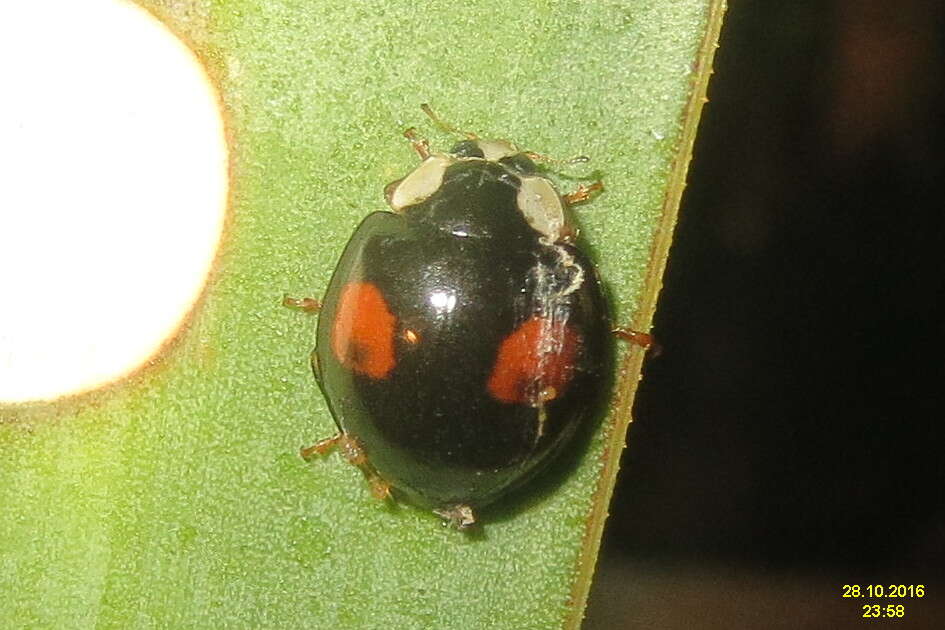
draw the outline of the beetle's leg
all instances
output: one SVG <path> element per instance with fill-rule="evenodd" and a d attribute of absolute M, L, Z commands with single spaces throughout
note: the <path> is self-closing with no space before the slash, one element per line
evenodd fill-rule
<path fill-rule="evenodd" d="M 423 161 L 430 155 L 429 142 L 424 138 L 420 137 L 416 129 L 412 127 L 404 131 L 403 135 L 410 141 L 414 149 L 418 154 Z"/>
<path fill-rule="evenodd" d="M 603 183 L 599 180 L 588 186 L 582 184 L 578 186 L 578 189 L 573 192 L 563 195 L 563 198 L 566 204 L 571 205 L 585 202 L 591 197 L 592 193 L 603 190 Z"/>
<path fill-rule="evenodd" d="M 369 475 L 365 472 L 365 476 L 370 486 L 372 496 L 376 499 L 382 501 L 391 498 L 391 485 L 375 473 Z"/>
<path fill-rule="evenodd" d="M 303 459 L 309 459 L 313 454 L 323 455 L 327 453 L 333 448 L 337 446 L 347 461 L 361 470 L 370 486 L 372 495 L 381 501 L 391 496 L 391 485 L 381 477 L 371 465 L 363 449 L 355 438 L 349 436 L 342 431 L 333 436 L 322 440 L 309 447 L 302 448 L 300 452 Z"/>
<path fill-rule="evenodd" d="M 620 339 L 642 347 L 651 352 L 651 357 L 655 357 L 662 353 L 662 348 L 655 338 L 650 334 L 624 327 L 617 327 L 611 331 L 615 335 Z"/>
<path fill-rule="evenodd" d="M 317 349 L 313 349 L 310 354 L 310 365 L 315 379 L 317 383 L 321 383 L 321 372 L 319 360 L 317 354 Z"/>
<path fill-rule="evenodd" d="M 340 446 L 342 453 L 347 460 L 361 470 L 370 486 L 372 495 L 379 500 L 383 500 L 390 497 L 390 484 L 381 478 L 380 476 L 370 463 L 363 449 L 357 440 L 349 436 L 343 432 L 340 441 Z"/>
<path fill-rule="evenodd" d="M 286 294 L 283 298 L 282 304 L 287 307 L 294 308 L 307 312 L 312 313 L 318 312 L 321 308 L 321 304 L 319 300 L 312 298 L 295 298 L 291 297 Z"/>
<path fill-rule="evenodd" d="M 343 437 L 344 433 L 339 433 L 331 437 L 323 439 L 310 446 L 301 448 L 300 450 L 300 454 L 303 459 L 308 459 L 315 455 L 325 455 L 333 448 L 339 444 Z"/>
<path fill-rule="evenodd" d="M 287 307 L 294 308 L 309 313 L 314 313 L 319 312 L 321 308 L 321 304 L 317 299 L 311 298 L 294 298 L 284 294 L 283 301 L 283 305 Z M 313 349 L 310 356 L 310 363 L 316 382 L 321 382 L 320 368 L 315 350 Z"/>
<path fill-rule="evenodd" d="M 476 523 L 476 518 L 472 508 L 468 505 L 464 504 L 458 504 L 443 509 L 433 510 L 433 512 L 445 520 L 447 525 L 455 528 L 458 530 L 463 530 L 468 528 Z"/>

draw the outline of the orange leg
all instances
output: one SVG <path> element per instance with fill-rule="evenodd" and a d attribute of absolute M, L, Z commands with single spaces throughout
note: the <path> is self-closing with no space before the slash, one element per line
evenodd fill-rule
<path fill-rule="evenodd" d="M 563 195 L 564 200 L 568 205 L 572 205 L 585 202 L 589 199 L 594 192 L 602 191 L 604 187 L 602 181 L 598 181 L 588 186 L 580 185 L 576 191 Z"/>
<path fill-rule="evenodd" d="M 404 135 L 411 143 L 414 149 L 418 154 L 423 161 L 430 155 L 429 144 L 428 140 L 420 137 L 416 129 L 412 127 L 404 131 Z"/>
<path fill-rule="evenodd" d="M 313 454 L 323 455 L 327 453 L 333 448 L 338 447 L 345 458 L 353 465 L 361 470 L 370 486 L 371 493 L 377 500 L 384 500 L 391 497 L 391 487 L 389 483 L 382 479 L 370 464 L 364 451 L 356 439 L 343 432 L 340 432 L 332 437 L 321 440 L 313 445 L 301 449 L 300 453 L 303 459 L 309 459 Z"/>
<path fill-rule="evenodd" d="M 663 351 L 660 345 L 651 334 L 641 332 L 624 327 L 619 327 L 612 330 L 612 333 L 620 339 L 639 346 L 650 351 L 652 357 L 658 356 Z"/>
<path fill-rule="evenodd" d="M 307 313 L 314 313 L 319 312 L 321 308 L 321 304 L 319 300 L 312 298 L 294 298 L 284 294 L 282 304 L 287 307 L 301 310 Z M 310 356 L 310 364 L 315 378 L 317 382 L 321 382 L 320 369 L 317 355 L 314 349 Z M 303 454 L 303 457 L 310 456 L 314 450 L 307 455 Z M 331 444 L 324 448 L 330 448 Z M 310 448 L 315 448 L 316 445 Z"/>
<path fill-rule="evenodd" d="M 343 434 L 339 433 L 329 438 L 323 439 L 308 447 L 304 447 L 300 449 L 300 454 L 302 458 L 308 460 L 314 455 L 324 455 L 331 451 L 336 446 L 337 446 L 342 438 Z"/>
<path fill-rule="evenodd" d="M 294 298 L 287 295 L 284 295 L 282 304 L 287 307 L 300 309 L 300 310 L 311 313 L 317 312 L 321 309 L 321 304 L 317 299 L 311 298 Z"/>

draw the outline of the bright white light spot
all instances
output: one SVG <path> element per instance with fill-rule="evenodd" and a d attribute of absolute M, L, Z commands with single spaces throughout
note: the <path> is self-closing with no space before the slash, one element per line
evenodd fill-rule
<path fill-rule="evenodd" d="M 442 291 L 434 291 L 430 293 L 429 298 L 430 303 L 439 314 L 452 312 L 454 309 L 456 304 L 457 298 L 455 294 Z"/>
<path fill-rule="evenodd" d="M 3 78 L 3 95 L 0 99 L 0 402 L 48 399 L 105 384 L 140 366 L 173 334 L 199 294 L 211 265 L 222 228 L 227 196 L 227 158 L 224 129 L 215 92 L 194 54 L 150 14 L 133 4 L 116 0 L 34 0 L 5 4 L 0 10 L 0 74 Z"/>

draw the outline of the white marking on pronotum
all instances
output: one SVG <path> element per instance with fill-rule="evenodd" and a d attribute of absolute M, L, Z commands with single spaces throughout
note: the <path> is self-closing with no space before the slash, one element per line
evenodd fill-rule
<path fill-rule="evenodd" d="M 389 203 L 393 210 L 398 212 L 409 206 L 422 202 L 435 193 L 442 184 L 447 167 L 456 161 L 454 157 L 446 154 L 439 153 L 428 156 L 419 166 L 396 185 L 390 197 Z"/>
<path fill-rule="evenodd" d="M 534 177 L 521 177 L 521 185 L 517 197 L 517 207 L 530 226 L 552 242 L 559 241 L 562 237 L 566 223 L 565 208 L 559 195 L 550 182 L 545 178 L 538 176 Z"/>

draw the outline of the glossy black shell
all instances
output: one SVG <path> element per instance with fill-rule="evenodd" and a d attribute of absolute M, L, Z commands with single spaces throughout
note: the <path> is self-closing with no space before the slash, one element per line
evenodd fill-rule
<path fill-rule="evenodd" d="M 362 221 L 344 250 L 324 299 L 318 327 L 316 353 L 320 371 L 320 384 L 339 428 L 359 441 L 379 475 L 415 501 L 437 508 L 460 504 L 481 507 L 529 478 L 554 456 L 596 409 L 609 383 L 611 349 L 610 320 L 595 270 L 584 254 L 573 245 L 542 243 L 515 206 L 520 178 L 493 161 L 463 160 L 448 167 L 441 187 L 430 198 L 399 213 L 375 212 Z M 486 388 L 503 340 L 527 319 L 536 315 L 567 323 L 581 337 L 569 383 L 562 393 L 539 409 L 531 405 L 500 402 Z M 343 288 L 351 282 L 371 283 L 380 291 L 396 319 L 395 366 L 384 378 L 373 378 L 345 367 L 332 350 L 331 337 Z M 400 333 L 413 330 L 420 342 L 410 343 Z"/>

